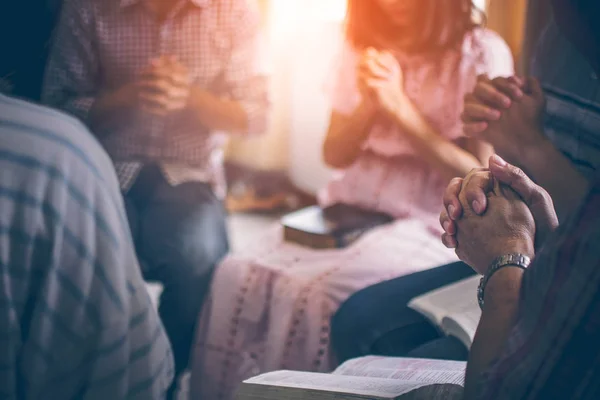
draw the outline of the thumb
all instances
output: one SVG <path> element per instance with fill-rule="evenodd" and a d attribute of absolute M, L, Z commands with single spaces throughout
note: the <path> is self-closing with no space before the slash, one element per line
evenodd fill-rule
<path fill-rule="evenodd" d="M 558 219 L 555 212 L 552 199 L 548 193 L 542 188 L 533 182 L 521 169 L 508 163 L 499 156 L 495 155 L 490 158 L 490 170 L 495 178 L 500 182 L 512 188 L 528 206 L 533 216 L 536 223 L 536 231 L 540 232 L 540 237 L 536 237 L 536 241 L 540 244 L 544 241 L 546 236 L 558 227 Z"/>
<path fill-rule="evenodd" d="M 490 158 L 489 167 L 492 174 L 499 182 L 512 188 L 527 204 L 529 206 L 531 205 L 529 200 L 533 197 L 538 186 L 519 168 L 509 164 L 498 155 L 495 155 Z"/>

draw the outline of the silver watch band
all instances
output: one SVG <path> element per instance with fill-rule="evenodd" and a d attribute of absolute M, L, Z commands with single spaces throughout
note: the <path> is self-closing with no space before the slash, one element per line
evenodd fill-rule
<path fill-rule="evenodd" d="M 478 287 L 477 294 L 479 306 L 483 309 L 484 303 L 485 288 L 489 280 L 496 272 L 505 267 L 511 266 L 520 268 L 524 270 L 530 265 L 531 261 L 530 257 L 519 253 L 514 253 L 501 256 L 495 259 L 492 263 L 486 274 L 481 279 Z"/>

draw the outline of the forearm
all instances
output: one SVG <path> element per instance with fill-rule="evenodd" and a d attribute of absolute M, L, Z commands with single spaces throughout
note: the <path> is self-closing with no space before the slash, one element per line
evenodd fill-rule
<path fill-rule="evenodd" d="M 334 168 L 341 169 L 346 168 L 354 163 L 361 151 L 363 144 L 369 135 L 371 126 L 376 113 L 376 109 L 373 105 L 363 102 L 357 108 L 349 117 L 334 113 L 331 119 L 329 129 L 323 147 L 323 155 L 325 163 Z"/>
<path fill-rule="evenodd" d="M 471 349 L 467 369 L 465 387 L 465 400 L 473 400 L 477 398 L 477 390 L 480 383 L 481 374 L 490 366 L 493 361 L 499 357 L 516 319 L 519 301 L 519 295 L 523 273 L 522 269 L 515 267 L 505 267 L 495 273 L 490 279 L 485 289 L 484 308 Z"/>
<path fill-rule="evenodd" d="M 538 184 L 548 191 L 553 200 L 556 211 L 561 221 L 565 219 L 571 211 L 575 209 L 587 192 L 589 187 L 589 182 L 553 144 L 549 140 L 545 139 L 542 143 L 523 152 L 517 164 Z"/>
<path fill-rule="evenodd" d="M 90 129 L 97 137 L 101 137 L 110 133 L 116 125 L 120 123 L 133 109 L 135 102 L 135 94 L 132 88 L 125 86 L 116 90 L 103 93 L 96 98 L 89 111 L 87 118 L 87 123 Z"/>
<path fill-rule="evenodd" d="M 435 130 L 410 101 L 399 105 L 394 115 L 395 122 L 406 132 L 406 137 L 424 160 L 439 172 L 448 180 L 458 176 L 463 177 L 474 168 L 481 167 L 482 163 L 475 155 L 469 152 L 447 139 L 443 137 Z"/>
<path fill-rule="evenodd" d="M 248 114 L 240 102 L 234 100 L 222 99 L 201 88 L 195 87 L 191 90 L 188 109 L 198 120 L 202 125 L 211 130 L 221 130 L 231 132 L 247 132 L 249 127 L 249 118 Z"/>

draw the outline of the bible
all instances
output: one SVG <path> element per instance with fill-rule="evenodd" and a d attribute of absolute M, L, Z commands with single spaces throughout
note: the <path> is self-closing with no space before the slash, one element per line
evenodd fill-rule
<path fill-rule="evenodd" d="M 333 249 L 347 247 L 359 238 L 362 234 L 371 229 L 393 221 L 392 217 L 382 213 L 370 211 L 343 204 L 336 204 L 325 208 L 314 206 L 308 207 L 284 216 L 281 221 L 284 229 L 284 240 L 290 242 L 317 249 Z"/>
<path fill-rule="evenodd" d="M 481 311 L 477 299 L 477 289 L 481 276 L 474 276 L 452 284 L 443 287 L 415 298 L 409 302 L 408 306 L 423 315 L 447 335 L 455 337 L 461 341 L 470 350 L 481 315 Z"/>
<path fill-rule="evenodd" d="M 277 371 L 257 376 L 243 382 L 236 395 L 236 400 L 318 400 L 363 399 L 383 400 L 392 399 L 411 400 L 440 399 L 449 400 L 462 398 L 466 362 L 368 356 L 345 362 L 331 374 L 314 373 L 294 371 Z"/>

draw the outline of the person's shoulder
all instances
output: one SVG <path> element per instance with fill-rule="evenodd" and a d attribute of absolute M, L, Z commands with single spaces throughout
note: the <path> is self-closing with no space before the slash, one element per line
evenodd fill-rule
<path fill-rule="evenodd" d="M 477 27 L 468 34 L 466 35 L 464 44 L 466 50 L 477 51 L 487 54 L 491 54 L 508 55 L 512 60 L 512 52 L 506 41 L 496 32 L 487 28 L 481 27 Z"/>
<path fill-rule="evenodd" d="M 0 95 L 0 146 L 5 152 L 19 154 L 30 159 L 45 163 L 50 168 L 69 168 L 70 173 L 90 173 L 104 180 L 108 178 L 113 168 L 110 159 L 98 142 L 82 122 L 62 112 L 43 106 L 10 97 Z"/>
<path fill-rule="evenodd" d="M 466 35 L 463 44 L 463 53 L 464 57 L 474 63 L 478 73 L 485 73 L 491 77 L 500 76 L 509 76 L 514 74 L 514 60 L 512 51 L 505 40 L 497 33 L 489 29 L 481 27 L 477 27 Z"/>

